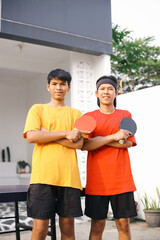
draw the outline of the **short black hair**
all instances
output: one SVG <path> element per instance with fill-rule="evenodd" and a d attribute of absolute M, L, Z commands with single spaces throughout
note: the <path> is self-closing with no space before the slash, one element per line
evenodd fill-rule
<path fill-rule="evenodd" d="M 118 82 L 116 78 L 117 77 L 112 76 L 114 75 L 110 75 L 108 76 L 105 75 L 101 77 L 96 81 L 96 86 L 97 84 L 100 80 L 102 80 L 108 78 L 110 79 L 117 84 L 118 84 Z M 115 108 L 116 108 L 117 103 L 116 98 L 115 98 L 113 103 Z M 97 100 L 97 104 L 100 108 L 100 102 L 98 97 Z"/>
<path fill-rule="evenodd" d="M 64 81 L 67 81 L 69 86 L 71 82 L 71 80 L 72 78 L 70 73 L 65 71 L 65 70 L 60 69 L 57 69 L 53 70 L 49 73 L 47 79 L 49 85 L 50 83 L 50 82 L 53 78 L 56 79 Z"/>

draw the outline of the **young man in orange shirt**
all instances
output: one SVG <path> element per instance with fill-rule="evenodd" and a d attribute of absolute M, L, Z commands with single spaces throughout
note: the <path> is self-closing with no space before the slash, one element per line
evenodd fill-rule
<path fill-rule="evenodd" d="M 76 149 L 81 149 L 83 143 L 83 139 L 79 131 L 74 129 L 74 122 L 81 116 L 81 112 L 77 109 L 71 108 L 65 105 L 65 96 L 70 89 L 71 75 L 67 72 L 61 69 L 57 69 L 50 72 L 48 76 L 48 81 L 47 88 L 51 96 L 50 102 L 46 104 L 36 104 L 32 106 L 28 113 L 28 114 L 23 135 L 27 139 L 29 143 L 35 143 L 32 160 L 32 170 L 29 190 L 28 191 L 27 208 L 28 216 L 33 218 L 33 223 L 32 240 L 45 240 L 48 230 L 49 219 L 53 217 L 56 212 L 59 216 L 59 223 L 61 234 L 61 239 L 66 240 L 75 240 L 74 227 L 74 217 L 82 216 L 82 212 L 80 198 L 81 183 L 76 154 Z"/>
<path fill-rule="evenodd" d="M 82 149 L 84 150 L 88 150 L 87 165 L 87 181 L 85 190 L 86 192 L 86 203 L 85 214 L 92 219 L 91 223 L 90 240 L 101 240 L 105 224 L 105 220 L 107 217 L 109 201 L 110 201 L 119 235 L 119 240 L 130 240 L 131 238 L 129 222 L 129 218 L 137 215 L 133 193 L 136 189 L 131 170 L 130 160 L 128 152 L 128 148 L 136 145 L 135 136 L 129 137 L 130 132 L 126 130 L 119 130 L 119 125 L 122 118 L 131 116 L 130 112 L 116 109 L 116 98 L 118 93 L 117 88 L 117 81 L 115 77 L 111 76 L 103 76 L 96 81 L 96 95 L 100 109 L 87 113 L 96 119 L 97 125 L 95 129 L 90 136 L 89 140 L 85 142 Z M 123 144 L 118 143 L 121 138 L 125 140 Z"/>

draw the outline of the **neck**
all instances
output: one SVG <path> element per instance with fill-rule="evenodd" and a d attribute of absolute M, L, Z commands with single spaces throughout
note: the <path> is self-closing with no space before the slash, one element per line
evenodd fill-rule
<path fill-rule="evenodd" d="M 47 104 L 50 106 L 56 108 L 61 108 L 65 106 L 65 103 L 63 99 L 63 101 L 59 101 L 54 99 L 50 99 L 52 100 Z"/>
<path fill-rule="evenodd" d="M 115 108 L 112 104 L 112 106 L 101 105 L 103 106 L 100 106 L 100 112 L 104 113 L 105 114 L 112 114 L 115 110 Z"/>

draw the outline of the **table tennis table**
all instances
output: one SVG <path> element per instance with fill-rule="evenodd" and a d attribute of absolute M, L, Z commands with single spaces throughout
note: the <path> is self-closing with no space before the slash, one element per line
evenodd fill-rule
<path fill-rule="evenodd" d="M 0 203 L 3 203 L 14 202 L 15 208 L 15 213 L 14 217 L 10 217 L 15 219 L 15 226 L 16 240 L 20 240 L 20 228 L 24 230 L 32 230 L 32 226 L 27 225 L 19 222 L 19 210 L 18 203 L 24 201 L 26 201 L 27 197 L 28 185 L 7 185 L 5 186 L 0 186 Z M 52 237 L 51 238 L 52 240 L 56 240 L 56 233 L 55 222 L 55 218 L 54 216 L 52 220 L 51 218 L 51 231 L 48 232 L 48 235 Z M 1 219 L 1 215 L 0 217 Z"/>
<path fill-rule="evenodd" d="M 0 203 L 14 202 L 15 206 L 15 213 L 14 217 L 15 221 L 15 226 L 16 240 L 20 240 L 20 228 L 22 228 L 24 230 L 32 230 L 32 226 L 27 225 L 19 222 L 19 213 L 18 202 L 26 201 L 27 199 L 27 197 L 28 185 L 8 185 L 4 186 L 0 186 Z M 48 236 L 51 236 L 51 240 L 56 240 L 56 231 L 55 216 L 52 217 L 50 224 L 51 231 L 48 231 Z M 81 190 L 81 196 L 85 196 L 85 190 L 84 188 L 82 192 Z"/>
<path fill-rule="evenodd" d="M 19 215 L 18 202 L 22 201 L 26 201 L 28 186 L 26 185 L 8 185 L 6 186 L 0 186 L 0 203 L 14 202 L 15 208 L 15 217 L 14 215 L 15 220 L 15 224 L 16 240 L 20 240 L 20 232 L 19 219 Z"/>

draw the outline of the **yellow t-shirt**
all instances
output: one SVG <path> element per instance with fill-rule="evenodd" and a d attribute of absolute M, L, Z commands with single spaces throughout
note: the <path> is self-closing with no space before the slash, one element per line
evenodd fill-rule
<path fill-rule="evenodd" d="M 36 184 L 36 183 L 53 185 L 71 187 L 75 188 L 82 189 L 81 184 L 80 177 L 77 160 L 76 150 L 64 146 L 53 142 L 48 143 L 40 144 L 36 143 L 34 149 L 32 159 L 32 170 L 30 184 Z M 73 130 L 75 121 L 77 119 L 81 116 L 81 112 L 78 110 L 67 106 L 60 108 L 53 108 L 46 104 L 36 104 L 31 107 L 28 113 L 26 121 L 25 128 L 23 134 L 24 138 L 26 138 L 26 132 L 33 130 L 38 130 L 42 127 L 50 131 L 66 131 Z"/>

